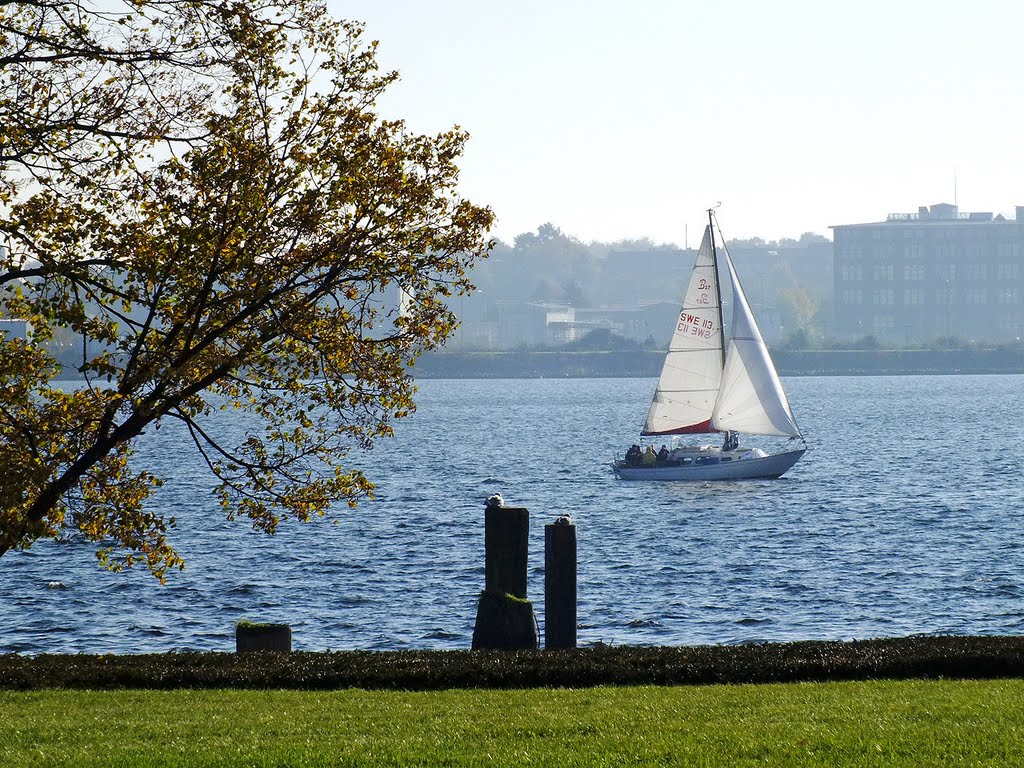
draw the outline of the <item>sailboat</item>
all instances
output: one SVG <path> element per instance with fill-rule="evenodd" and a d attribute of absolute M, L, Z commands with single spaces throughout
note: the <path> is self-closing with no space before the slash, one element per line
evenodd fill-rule
<path fill-rule="evenodd" d="M 651 445 L 644 456 L 635 444 L 624 458 L 613 462 L 614 473 L 623 480 L 724 480 L 780 477 L 801 458 L 807 449 L 726 247 L 720 257 L 714 237 L 714 209 L 708 210 L 708 221 L 642 433 L 643 437 L 673 437 L 690 434 L 725 433 L 723 445 L 676 446 L 655 456 Z M 770 453 L 761 448 L 740 446 L 738 434 L 779 436 L 799 440 L 799 447 Z M 732 323 L 727 342 L 724 328 L 720 282 L 720 261 L 724 263 L 732 297 Z"/>

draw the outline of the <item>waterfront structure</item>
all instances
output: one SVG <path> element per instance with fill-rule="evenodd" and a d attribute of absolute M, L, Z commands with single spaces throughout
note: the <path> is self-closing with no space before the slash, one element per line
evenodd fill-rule
<path fill-rule="evenodd" d="M 542 302 L 522 302 L 500 301 L 496 303 L 497 315 L 497 339 L 499 347 L 507 349 L 523 344 L 530 346 L 554 345 L 567 343 L 575 340 L 575 310 L 571 305 Z"/>
<path fill-rule="evenodd" d="M 1015 220 L 987 212 L 960 212 L 955 204 L 922 205 L 916 213 L 892 213 L 885 221 L 833 226 L 834 242 L 834 305 L 833 332 L 837 337 L 856 338 L 873 336 L 882 341 L 911 345 L 944 337 L 977 342 L 1006 342 L 1021 338 L 1024 327 L 1024 270 L 1021 263 L 1024 240 L 1024 206 L 1016 207 Z"/>

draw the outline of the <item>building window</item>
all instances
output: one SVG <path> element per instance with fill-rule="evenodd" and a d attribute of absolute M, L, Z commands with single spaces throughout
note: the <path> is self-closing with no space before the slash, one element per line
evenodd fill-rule
<path fill-rule="evenodd" d="M 1005 305 L 1016 305 L 1020 303 L 1019 298 L 1019 291 L 1015 288 L 1008 288 L 1004 287 L 998 289 L 997 298 L 997 303 Z"/>
<path fill-rule="evenodd" d="M 940 280 L 952 280 L 956 278 L 956 264 L 950 263 L 937 265 L 937 274 Z"/>
<path fill-rule="evenodd" d="M 1002 242 L 997 245 L 997 254 L 1000 259 L 1008 261 L 1015 260 L 1017 257 L 1017 245 L 1014 243 Z"/>
<path fill-rule="evenodd" d="M 982 263 L 968 263 L 966 266 L 966 278 L 969 280 L 985 280 L 987 276 L 986 264 Z"/>
<path fill-rule="evenodd" d="M 841 280 L 850 282 L 863 280 L 863 266 L 859 264 L 845 264 L 841 266 L 840 274 Z"/>
<path fill-rule="evenodd" d="M 894 266 L 891 264 L 880 264 L 873 266 L 872 274 L 875 281 L 890 281 L 894 279 Z"/>
<path fill-rule="evenodd" d="M 904 291 L 904 305 L 923 305 L 923 290 L 920 288 L 906 288 Z"/>
<path fill-rule="evenodd" d="M 972 305 L 982 305 L 987 303 L 986 289 L 982 288 L 969 288 L 966 294 L 966 303 Z"/>
<path fill-rule="evenodd" d="M 872 318 L 872 323 L 873 327 L 876 331 L 883 330 L 887 330 L 895 328 L 895 317 L 890 314 L 878 314 Z"/>
<path fill-rule="evenodd" d="M 936 304 L 943 305 L 951 305 L 953 302 L 953 289 L 949 286 L 944 286 L 936 289 Z"/>
<path fill-rule="evenodd" d="M 872 293 L 872 298 L 873 304 L 882 306 L 894 304 L 894 289 L 875 289 Z"/>
<path fill-rule="evenodd" d="M 863 305 L 863 291 L 859 289 L 846 289 L 842 291 L 842 303 L 845 305 Z"/>
<path fill-rule="evenodd" d="M 925 268 L 923 264 L 904 264 L 904 279 L 910 281 L 920 281 L 925 279 Z"/>
<path fill-rule="evenodd" d="M 997 276 L 1000 281 L 1007 280 L 1014 280 L 1019 278 L 1020 274 L 1019 263 L 1000 263 L 997 267 Z"/>

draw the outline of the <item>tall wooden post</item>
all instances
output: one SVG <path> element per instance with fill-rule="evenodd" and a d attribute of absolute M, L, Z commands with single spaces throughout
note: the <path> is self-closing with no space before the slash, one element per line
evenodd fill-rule
<path fill-rule="evenodd" d="M 577 641 L 577 546 L 576 527 L 568 516 L 564 516 L 545 526 L 545 627 L 544 632 L 545 648 L 549 650 L 575 648 Z"/>
<path fill-rule="evenodd" d="M 532 605 L 527 599 L 527 578 L 529 515 L 527 508 L 506 507 L 489 503 L 485 510 L 485 589 L 480 598 L 472 642 L 472 649 L 535 649 L 539 647 L 539 635 L 536 618 Z"/>
<path fill-rule="evenodd" d="M 527 508 L 488 506 L 485 510 L 485 590 L 510 594 L 526 600 L 527 592 L 529 513 Z"/>

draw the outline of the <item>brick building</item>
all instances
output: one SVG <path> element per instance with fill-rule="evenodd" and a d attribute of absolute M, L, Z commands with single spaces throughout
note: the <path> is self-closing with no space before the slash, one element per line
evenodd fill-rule
<path fill-rule="evenodd" d="M 1024 269 L 1022 265 L 1024 238 L 1024 206 L 1017 207 L 1015 220 L 985 212 L 960 213 L 955 205 L 941 204 L 920 208 L 917 213 L 891 214 L 882 222 L 834 226 L 834 336 L 855 338 L 872 335 L 882 340 L 903 344 L 923 343 L 941 337 L 957 337 L 965 340 L 1002 342 L 1021 337 L 1024 326 Z"/>

